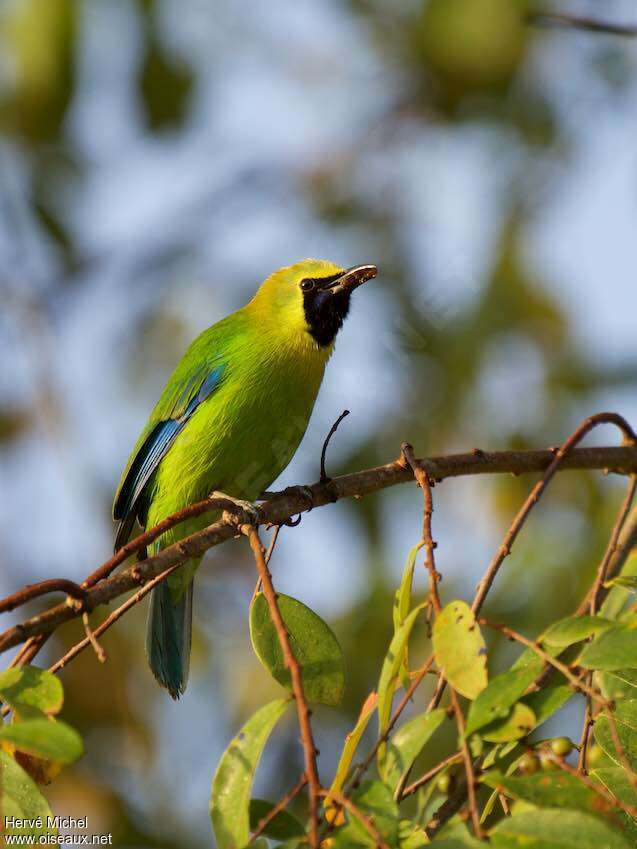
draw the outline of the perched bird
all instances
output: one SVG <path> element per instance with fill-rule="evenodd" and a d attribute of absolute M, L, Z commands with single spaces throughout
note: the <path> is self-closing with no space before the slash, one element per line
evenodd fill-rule
<path fill-rule="evenodd" d="M 136 520 L 148 529 L 169 515 L 208 496 L 213 490 L 221 491 L 237 499 L 255 501 L 290 462 L 306 430 L 335 340 L 348 314 L 352 291 L 378 273 L 373 265 L 359 265 L 346 270 L 328 261 L 308 259 L 272 273 L 247 305 L 205 330 L 189 347 L 170 378 L 132 452 L 115 496 L 112 518 L 119 522 L 115 545 L 116 550 L 128 540 Z M 152 591 L 145 650 L 156 679 L 177 699 L 187 685 L 191 635 L 193 578 L 201 558 L 187 562 Z M 210 515 L 190 520 L 167 532 L 154 543 L 155 552 L 207 525 Z"/>

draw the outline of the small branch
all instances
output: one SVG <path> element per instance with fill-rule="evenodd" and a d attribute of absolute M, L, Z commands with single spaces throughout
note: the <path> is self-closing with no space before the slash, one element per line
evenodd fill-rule
<path fill-rule="evenodd" d="M 106 653 L 98 642 L 96 637 L 90 626 L 89 618 L 87 613 L 82 614 L 82 620 L 86 636 L 93 648 L 97 658 L 100 663 L 105 663 L 107 659 Z"/>
<path fill-rule="evenodd" d="M 349 798 L 337 791 L 332 790 L 321 790 L 319 795 L 328 796 L 340 806 L 345 809 L 360 822 L 375 842 L 377 849 L 389 849 L 388 845 L 383 839 L 381 835 L 376 828 L 371 818 L 364 814 Z"/>
<path fill-rule="evenodd" d="M 604 412 L 589 417 L 579 426 L 555 453 L 541 480 L 534 486 L 515 518 L 506 534 L 502 544 L 490 563 L 477 588 L 472 607 L 473 612 L 477 615 L 480 611 L 486 597 L 505 558 L 510 554 L 512 546 L 536 503 L 537 504 L 559 467 L 563 465 L 576 446 L 591 430 L 602 424 L 614 424 L 621 431 L 625 444 L 634 447 L 637 443 L 637 436 L 624 418 L 613 412 Z"/>
<path fill-rule="evenodd" d="M 410 444 L 405 442 L 401 446 L 401 452 L 412 471 L 417 482 L 422 491 L 424 504 L 423 515 L 422 541 L 426 551 L 426 565 L 429 575 L 429 581 L 430 595 L 435 613 L 440 612 L 441 606 L 438 590 L 438 584 L 440 576 L 435 567 L 434 551 L 437 545 L 432 536 L 433 499 L 431 489 L 432 485 L 426 472 L 422 469 L 414 455 L 413 448 Z"/>
<path fill-rule="evenodd" d="M 93 639 L 99 637 L 130 609 L 136 605 L 153 589 L 179 566 L 173 566 L 161 573 L 147 583 L 106 618 L 96 629 L 91 632 Z M 88 634 L 87 637 L 77 643 L 61 658 L 49 668 L 50 672 L 55 673 L 64 667 L 93 642 Z"/>
<path fill-rule="evenodd" d="M 623 25 L 601 21 L 587 17 L 551 12 L 538 11 L 529 13 L 526 19 L 530 25 L 567 28 L 631 38 L 637 37 L 637 26 Z"/>
<path fill-rule="evenodd" d="M 350 414 L 349 410 L 345 409 L 335 421 L 325 439 L 322 447 L 320 465 L 320 483 L 327 483 L 330 479 L 326 472 L 326 466 L 325 466 L 327 450 L 332 437 L 336 432 L 342 420 Z"/>
<path fill-rule="evenodd" d="M 463 759 L 463 752 L 456 752 L 446 758 L 413 782 L 402 791 L 399 801 L 417 792 L 420 788 L 424 786 L 444 769 L 449 766 Z"/>
<path fill-rule="evenodd" d="M 484 835 L 480 821 L 480 816 L 477 803 L 476 790 L 476 779 L 472 760 L 465 734 L 465 722 L 464 717 L 457 694 L 454 688 L 450 686 L 451 701 L 456 719 L 463 761 L 465 769 L 467 789 L 467 796 L 472 822 L 473 828 L 476 838 L 482 839 Z"/>
<path fill-rule="evenodd" d="M 304 773 L 297 783 L 285 795 L 258 823 L 256 828 L 251 837 L 248 845 L 256 840 L 266 830 L 269 825 L 276 817 L 280 813 L 287 808 L 289 804 L 301 791 L 307 784 L 307 778 Z"/>
<path fill-rule="evenodd" d="M 433 665 L 434 661 L 434 657 L 432 655 L 420 669 L 401 699 L 398 705 L 394 711 L 386 728 L 376 741 L 370 752 L 364 761 L 356 767 L 348 785 L 346 792 L 349 792 L 358 786 L 362 776 L 372 763 L 380 746 L 387 741 L 396 723 L 411 700 L 416 690 Z"/>
<path fill-rule="evenodd" d="M 269 570 L 265 560 L 265 551 L 254 526 L 244 524 L 240 529 L 247 537 L 255 559 L 256 567 L 262 583 L 263 593 L 266 599 L 284 657 L 285 666 L 290 672 L 291 683 L 296 706 L 305 760 L 305 772 L 309 786 L 310 808 L 310 843 L 313 849 L 319 849 L 318 833 L 318 802 L 321 790 L 316 761 L 317 750 L 314 742 L 310 719 L 310 711 L 304 693 L 301 668 L 292 651 L 288 631 L 279 609 L 276 595 Z"/>
<path fill-rule="evenodd" d="M 609 703 L 595 690 L 582 679 L 573 674 L 568 666 L 542 649 L 540 645 L 507 626 L 481 618 L 479 624 L 498 631 L 510 639 L 520 643 L 528 648 L 536 654 L 547 664 L 559 671 L 568 681 L 575 690 L 584 694 L 604 708 L 608 707 Z"/>
<path fill-rule="evenodd" d="M 80 602 L 83 602 L 87 592 L 78 584 L 68 579 L 60 578 L 58 579 L 49 579 L 36 583 L 27 585 L 20 590 L 0 600 L 0 613 L 8 612 L 36 598 L 46 594 L 57 592 L 63 592 L 69 597 Z"/>
<path fill-rule="evenodd" d="M 620 536 L 631 508 L 637 489 L 637 475 L 632 475 L 630 479 L 626 495 L 623 502 L 618 516 L 612 531 L 609 542 L 599 567 L 594 584 L 591 591 L 590 606 L 590 614 L 594 616 L 597 610 L 598 598 L 601 589 L 606 579 L 610 563 L 613 556 L 617 550 Z"/>

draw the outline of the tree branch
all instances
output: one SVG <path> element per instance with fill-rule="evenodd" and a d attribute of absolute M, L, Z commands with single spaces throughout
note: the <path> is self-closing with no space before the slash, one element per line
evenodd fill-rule
<path fill-rule="evenodd" d="M 169 568 L 182 564 L 185 560 L 203 555 L 207 550 L 237 535 L 237 521 L 250 523 L 254 517 L 237 515 L 235 519 L 225 516 L 204 529 L 113 575 L 111 571 L 133 553 L 185 518 L 220 509 L 237 512 L 236 504 L 222 499 L 207 499 L 176 514 L 133 540 L 82 583 L 87 588 L 83 604 L 83 611 L 89 611 L 145 584 Z M 433 480 L 470 475 L 508 473 L 516 475 L 547 470 L 556 458 L 552 450 L 527 450 L 523 451 L 476 452 L 419 459 L 417 464 Z M 385 465 L 338 477 L 324 483 L 319 482 L 307 488 L 311 494 L 314 508 L 350 497 L 361 497 L 414 479 L 413 474 L 402 458 Z M 637 473 L 637 446 L 626 445 L 619 447 L 595 447 L 572 450 L 560 463 L 560 471 L 570 469 L 597 469 L 624 474 Z M 26 641 L 30 637 L 48 634 L 63 623 L 80 615 L 81 611 L 63 602 L 0 634 L 0 653 Z M 308 497 L 295 490 L 278 493 L 258 507 L 258 524 L 283 524 L 294 516 L 308 509 Z M 628 520 L 625 529 L 637 533 L 634 525 Z M 611 562 L 608 573 L 612 575 L 615 563 Z"/>

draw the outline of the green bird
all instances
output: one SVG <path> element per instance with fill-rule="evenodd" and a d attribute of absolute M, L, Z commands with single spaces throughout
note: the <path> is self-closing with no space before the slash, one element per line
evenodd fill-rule
<path fill-rule="evenodd" d="M 346 269 L 327 261 L 308 259 L 274 272 L 263 282 L 250 303 L 204 331 L 190 346 L 173 373 L 138 440 L 124 470 L 113 504 L 113 519 L 118 522 L 115 550 L 127 541 L 137 520 L 143 528 L 150 528 L 177 511 L 206 497 L 215 489 L 241 500 L 255 501 L 289 464 L 306 430 L 337 335 L 348 314 L 352 290 L 378 274 L 374 265 L 361 265 Z M 184 692 L 188 677 L 191 636 L 193 578 L 202 558 L 189 561 L 152 591 L 147 627 L 146 652 L 150 666 L 159 683 L 176 699 Z M 208 525 L 210 515 L 192 519 L 168 531 L 153 544 L 155 552 Z"/>

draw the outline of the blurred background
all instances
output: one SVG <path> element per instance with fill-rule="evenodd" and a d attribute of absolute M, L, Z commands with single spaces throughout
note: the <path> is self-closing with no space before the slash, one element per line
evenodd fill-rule
<path fill-rule="evenodd" d="M 523 0 L 305 0 L 273 4 L 191 0 L 3 0 L 0 12 L 0 594 L 53 575 L 80 580 L 109 555 L 114 538 L 109 509 L 121 469 L 170 371 L 193 336 L 247 300 L 270 270 L 307 256 L 379 264 L 381 276 L 357 294 L 304 442 L 277 486 L 317 480 L 321 441 L 340 411 L 351 410 L 329 449 L 328 472 L 336 474 L 390 461 L 407 438 L 421 455 L 459 450 L 555 445 L 589 412 L 615 408 L 637 425 L 637 48 L 629 39 L 525 26 Z M 88 753 L 46 790 L 56 812 L 88 817 L 91 832 L 111 831 L 118 847 L 210 847 L 207 803 L 211 778 L 225 744 L 254 709 L 280 692 L 252 655 L 246 624 L 255 571 L 245 546 L 236 541 L 210 553 L 197 578 L 193 661 L 189 689 L 177 705 L 154 684 L 142 651 L 145 610 L 138 607 L 104 637 L 105 666 L 87 651 L 62 674 L 67 694 L 64 717 L 84 733 Z M 412 485 L 313 512 L 295 529 L 283 529 L 272 564 L 277 588 L 302 599 L 332 624 L 350 664 L 344 709 L 315 711 L 321 770 L 328 781 L 344 735 L 376 679 L 391 630 L 391 597 L 409 548 L 420 536 L 421 498 Z M 488 605 L 489 614 L 530 633 L 576 606 L 598 563 L 622 492 L 621 482 L 598 474 L 568 473 L 558 478 L 503 570 Z M 532 481 L 512 478 L 449 480 L 435 489 L 435 531 L 444 597 L 471 598 L 475 583 Z M 276 731 L 257 779 L 258 793 L 274 800 L 295 781 L 301 762 L 294 721 Z M 554 2 L 553 11 L 598 15 L 618 23 L 636 23 L 633 0 Z M 55 660 L 81 633 L 74 624 L 61 630 L 38 662 Z M 615 444 L 610 428 L 594 438 Z M 511 648 L 496 648 L 493 667 Z"/>

